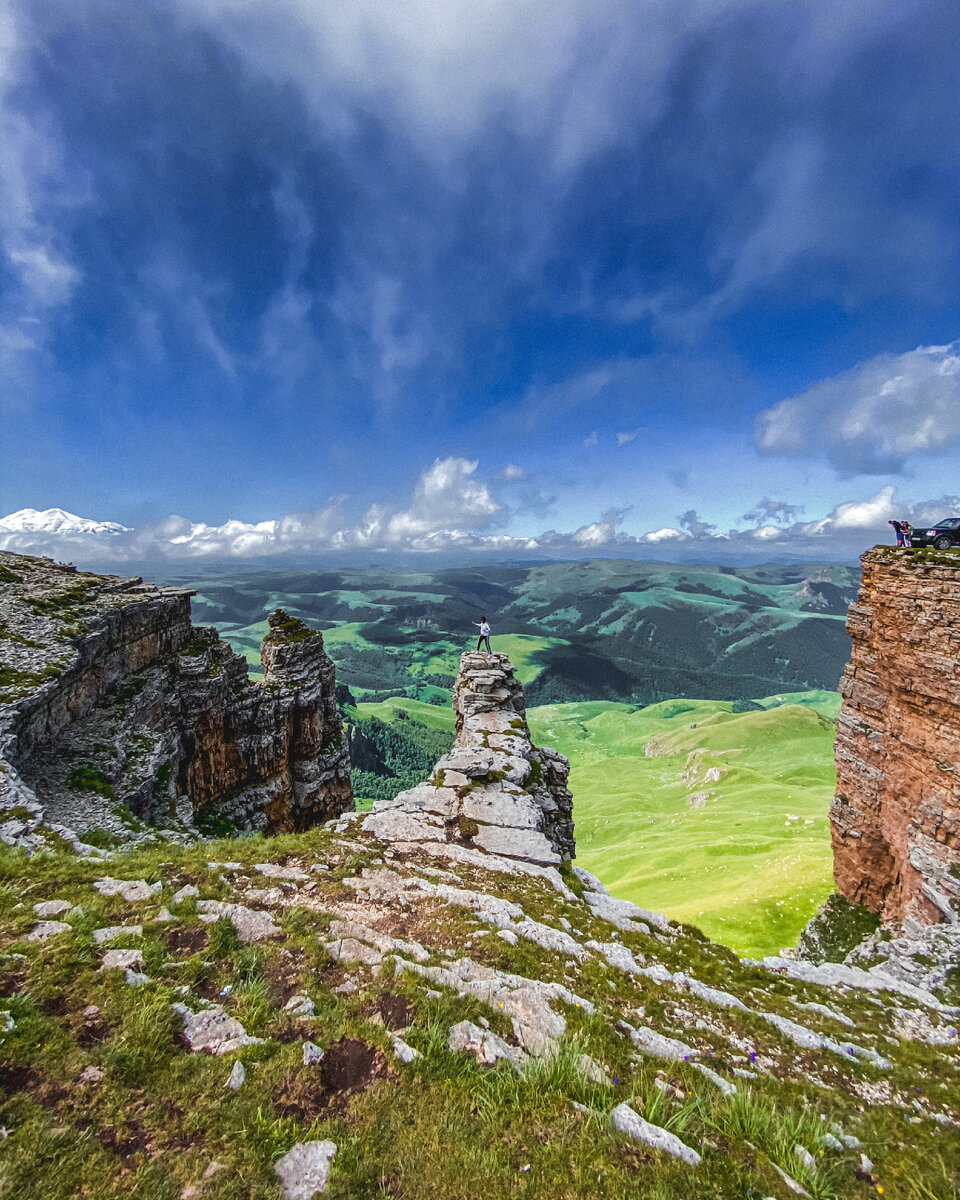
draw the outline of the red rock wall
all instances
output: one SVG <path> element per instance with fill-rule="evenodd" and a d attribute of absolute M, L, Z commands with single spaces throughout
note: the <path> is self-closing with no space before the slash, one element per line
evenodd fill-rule
<path fill-rule="evenodd" d="M 852 655 L 840 685 L 843 698 L 836 739 L 837 791 L 830 811 L 837 889 L 849 900 L 881 914 L 885 921 L 899 923 L 909 918 L 924 924 L 956 919 L 960 908 L 960 568 L 956 555 L 877 548 L 863 556 L 863 578 L 857 602 L 850 609 L 847 627 L 853 641 Z"/>

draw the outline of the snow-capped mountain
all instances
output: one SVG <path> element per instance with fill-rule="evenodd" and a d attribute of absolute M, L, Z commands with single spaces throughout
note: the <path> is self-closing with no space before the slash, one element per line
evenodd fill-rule
<path fill-rule="evenodd" d="M 3 542 L 3 535 L 38 534 L 59 537 L 118 535 L 129 531 L 127 526 L 114 522 L 103 522 L 81 517 L 59 508 L 39 510 L 26 507 L 0 519 L 0 546 Z"/>

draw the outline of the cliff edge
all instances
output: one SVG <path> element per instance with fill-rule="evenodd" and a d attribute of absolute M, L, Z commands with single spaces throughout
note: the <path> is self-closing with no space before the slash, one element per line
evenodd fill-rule
<path fill-rule="evenodd" d="M 49 560 L 0 552 L 0 840 L 34 849 L 60 837 L 81 851 L 157 836 L 178 838 L 243 829 L 298 831 L 353 808 L 348 755 L 334 698 L 334 665 L 324 651 L 322 635 L 279 610 L 271 616 L 261 651 L 265 672 L 263 684 L 250 683 L 245 660 L 219 639 L 215 629 L 191 625 L 190 590 L 149 585 L 141 580 L 80 572 Z"/>
<path fill-rule="evenodd" d="M 840 685 L 844 700 L 837 724 L 836 759 L 838 782 L 830 813 L 837 889 L 848 901 L 879 914 L 884 924 L 957 924 L 960 911 L 960 558 L 953 554 L 878 548 L 863 555 L 863 577 L 858 599 L 849 611 L 848 630 L 853 641 L 852 656 Z"/>

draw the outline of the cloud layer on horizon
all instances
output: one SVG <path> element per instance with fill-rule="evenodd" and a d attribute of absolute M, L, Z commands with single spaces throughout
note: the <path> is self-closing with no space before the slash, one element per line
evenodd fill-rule
<path fill-rule="evenodd" d="M 515 468 L 486 481 L 476 476 L 478 462 L 454 457 L 432 463 L 419 477 L 408 507 L 396 509 L 380 504 L 369 507 L 357 521 L 349 521 L 346 496 L 336 497 L 318 509 L 250 523 L 232 519 L 216 526 L 174 515 L 132 529 L 113 523 L 74 518 L 61 512 L 16 514 L 0 519 L 0 550 L 77 558 L 83 564 L 269 560 L 279 562 L 307 557 L 364 560 L 370 556 L 492 558 L 534 557 L 573 558 L 616 555 L 710 561 L 804 556 L 843 560 L 856 556 L 869 541 L 889 540 L 888 520 L 906 518 L 919 527 L 960 511 L 960 496 L 911 503 L 898 499 L 891 484 L 870 497 L 841 503 L 822 518 L 796 522 L 794 507 L 765 497 L 745 518 L 751 525 L 721 530 L 691 509 L 677 517 L 677 524 L 634 535 L 623 530 L 624 510 L 610 511 L 595 521 L 568 532 L 549 529 L 530 537 L 494 531 L 508 519 L 510 508 L 497 489 L 515 480 Z"/>

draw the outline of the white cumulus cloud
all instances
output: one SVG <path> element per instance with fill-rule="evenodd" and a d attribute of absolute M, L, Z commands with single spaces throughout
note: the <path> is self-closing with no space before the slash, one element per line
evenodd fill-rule
<path fill-rule="evenodd" d="M 940 346 L 924 346 L 900 355 L 883 354 L 836 376 L 821 380 L 803 393 L 787 399 L 759 414 L 755 438 L 760 451 L 769 454 L 824 454 L 841 470 L 848 473 L 875 473 L 899 471 L 911 455 L 939 451 L 960 440 L 960 341 Z"/>

